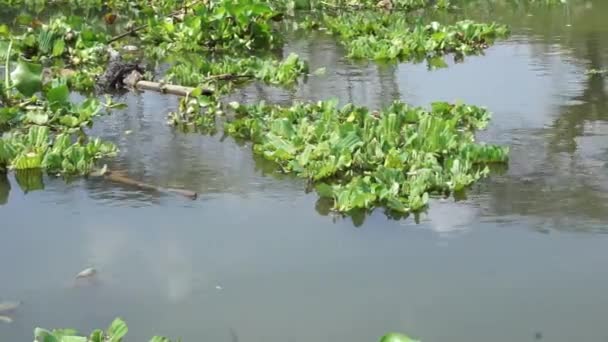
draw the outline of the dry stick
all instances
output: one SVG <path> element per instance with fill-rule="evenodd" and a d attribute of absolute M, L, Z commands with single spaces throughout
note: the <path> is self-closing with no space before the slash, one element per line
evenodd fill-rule
<path fill-rule="evenodd" d="M 133 84 L 127 82 L 127 86 L 141 90 L 150 90 L 168 94 L 171 94 L 179 96 L 188 96 L 197 88 L 188 87 L 179 85 L 167 84 L 157 82 L 141 80 Z M 247 75 L 241 75 L 223 74 L 221 75 L 216 75 L 208 77 L 207 80 L 211 80 L 215 79 L 220 80 L 228 80 L 240 78 L 249 78 L 253 76 Z M 202 89 L 202 94 L 208 96 L 213 95 L 213 90 L 207 89 Z"/>
<path fill-rule="evenodd" d="M 255 76 L 251 75 L 238 75 L 227 73 L 229 74 L 224 74 L 212 75 L 206 78 L 205 80 L 209 81 L 214 80 L 219 80 L 226 81 L 233 80 L 241 78 L 252 78 Z"/>
<path fill-rule="evenodd" d="M 133 85 L 128 85 L 141 90 L 151 90 L 163 93 L 173 94 L 179 96 L 189 96 L 196 88 L 182 86 L 178 85 L 166 84 L 157 82 L 147 81 L 141 80 L 143 81 L 139 81 Z M 212 95 L 214 91 L 207 89 L 203 89 L 202 92 L 203 95 Z"/>
<path fill-rule="evenodd" d="M 130 35 L 147 27 L 148 27 L 148 24 L 145 24 L 138 26 L 129 30 L 126 32 L 112 38 L 108 41 L 108 44 L 121 39 Z M 193 3 L 185 5 L 184 7 L 179 10 L 175 11 L 168 15 L 168 17 L 172 18 L 186 12 L 188 8 L 202 1 L 198 0 L 198 1 L 194 1 Z"/>
<path fill-rule="evenodd" d="M 107 170 L 103 177 L 109 180 L 128 185 L 137 187 L 143 189 L 151 190 L 161 192 L 166 192 L 178 194 L 194 200 L 198 196 L 196 192 L 188 190 L 171 188 L 165 188 L 141 182 L 132 179 L 115 173 Z"/>

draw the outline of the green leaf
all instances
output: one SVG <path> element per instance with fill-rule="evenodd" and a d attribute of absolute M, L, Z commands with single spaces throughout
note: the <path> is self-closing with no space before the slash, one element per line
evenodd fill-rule
<path fill-rule="evenodd" d="M 159 336 L 155 336 L 148 342 L 171 342 L 168 338 Z"/>
<path fill-rule="evenodd" d="M 415 340 L 411 338 L 406 335 L 399 333 L 389 333 L 385 335 L 380 339 L 380 342 L 420 342 L 417 340 Z"/>
<path fill-rule="evenodd" d="M 48 146 L 49 132 L 49 128 L 45 126 L 34 126 L 29 129 L 27 137 L 27 143 L 34 147 L 42 148 L 46 148 Z"/>
<path fill-rule="evenodd" d="M 34 124 L 39 125 L 44 125 L 48 123 L 49 118 L 48 114 L 38 111 L 34 111 L 36 112 L 28 112 L 26 116 L 27 120 L 28 121 Z"/>
<path fill-rule="evenodd" d="M 125 322 L 120 318 L 116 318 L 112 323 L 108 329 L 107 333 L 109 337 L 111 342 L 118 342 L 127 334 L 128 330 L 128 328 Z"/>
<path fill-rule="evenodd" d="M 42 80 L 41 76 L 42 72 L 42 67 L 40 64 L 30 63 L 24 61 L 20 61 L 16 69 L 10 74 L 13 84 L 17 90 L 26 96 L 31 96 L 38 91 L 41 90 L 42 84 Z"/>
<path fill-rule="evenodd" d="M 104 335 L 102 330 L 100 329 L 96 329 L 90 334 L 89 338 L 89 342 L 103 342 L 103 339 Z"/>
<path fill-rule="evenodd" d="M 52 51 L 52 55 L 56 57 L 60 56 L 64 53 L 65 49 L 65 41 L 62 39 L 57 39 L 54 43 Z"/>
<path fill-rule="evenodd" d="M 34 330 L 35 342 L 61 342 L 53 333 L 47 330 L 41 328 L 37 328 Z"/>
<path fill-rule="evenodd" d="M 53 329 L 53 331 L 52 331 L 55 336 L 59 338 L 63 338 L 65 336 L 74 336 L 78 335 L 78 332 L 74 329 Z"/>
<path fill-rule="evenodd" d="M 63 103 L 67 102 L 69 95 L 69 90 L 66 84 L 62 84 L 48 90 L 46 94 L 46 97 L 50 102 Z"/>
<path fill-rule="evenodd" d="M 86 337 L 78 336 L 63 336 L 60 341 L 63 342 L 87 342 L 87 338 Z"/>
<path fill-rule="evenodd" d="M 12 162 L 12 167 L 17 170 L 24 170 L 42 168 L 43 155 L 42 153 L 33 151 L 29 152 L 24 151 L 15 158 Z"/>
<path fill-rule="evenodd" d="M 1 25 L 0 26 L 0 37 L 9 37 L 10 33 L 10 31 L 7 25 L 3 24 Z"/>
<path fill-rule="evenodd" d="M 66 116 L 62 116 L 59 121 L 63 125 L 71 128 L 78 127 L 80 123 L 80 120 L 77 118 L 73 116 L 69 115 L 64 115 Z"/>

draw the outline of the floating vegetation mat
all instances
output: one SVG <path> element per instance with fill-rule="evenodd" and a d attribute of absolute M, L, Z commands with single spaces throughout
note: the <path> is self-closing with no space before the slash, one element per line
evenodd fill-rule
<path fill-rule="evenodd" d="M 409 106 L 401 102 L 396 102 L 380 111 L 371 111 L 366 108 L 348 105 L 338 109 L 336 101 L 313 103 L 296 103 L 291 108 L 264 104 L 236 107 L 237 119 L 225 125 L 226 131 L 234 137 L 251 140 L 254 144 L 253 151 L 276 163 L 285 171 L 312 181 L 319 195 L 332 198 L 335 204 L 334 209 L 341 212 L 347 212 L 353 209 L 381 206 L 400 212 L 407 212 L 421 209 L 427 205 L 429 194 L 442 194 L 461 190 L 488 174 L 488 163 L 502 163 L 507 161 L 508 148 L 499 146 L 475 143 L 474 131 L 485 128 L 490 117 L 489 112 L 479 107 L 441 102 L 433 103 L 430 110 Z"/>

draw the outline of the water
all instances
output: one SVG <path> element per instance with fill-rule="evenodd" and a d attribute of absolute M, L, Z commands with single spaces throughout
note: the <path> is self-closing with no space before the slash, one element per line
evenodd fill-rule
<path fill-rule="evenodd" d="M 507 169 L 474 186 L 465 198 L 433 201 L 429 212 L 405 219 L 391 220 L 380 209 L 365 217 L 342 218 L 331 215 L 315 194 L 306 194 L 304 181 L 277 174 L 272 166 L 252 156 L 250 147 L 221 137 L 179 134 L 165 125 L 165 114 L 176 107 L 176 98 L 148 93 L 124 97 L 130 109 L 102 119 L 93 132 L 118 142 L 122 154 L 111 166 L 124 170 L 133 178 L 160 185 L 187 188 L 201 192 L 199 200 L 138 190 L 100 180 L 76 180 L 66 185 L 63 180 L 45 178 L 45 191 L 22 192 L 13 175 L 0 179 L 1 238 L 0 243 L 0 299 L 23 300 L 12 324 L 0 324 L 0 341 L 30 341 L 34 327 L 73 327 L 85 332 L 106 325 L 117 315 L 128 320 L 130 341 L 146 341 L 153 333 L 182 338 L 186 341 L 375 341 L 387 331 L 403 331 L 427 341 L 608 341 L 607 315 L 608 211 L 608 99 L 605 78 L 584 75 L 588 68 L 608 68 L 608 2 L 597 0 L 585 5 L 528 11 L 514 7 L 464 9 L 464 16 L 501 21 L 513 27 L 513 37 L 490 48 L 485 56 L 473 57 L 442 70 L 428 71 L 424 64 L 389 66 L 349 63 L 331 37 L 320 35 L 292 37 L 284 52 L 295 51 L 310 61 L 313 68 L 327 67 L 326 76 L 311 78 L 297 90 L 282 90 L 253 85 L 233 97 L 241 101 L 267 100 L 286 104 L 296 98 L 316 100 L 337 97 L 341 100 L 376 107 L 398 98 L 421 106 L 435 100 L 458 100 L 488 107 L 494 114 L 490 128 L 480 134 L 480 140 L 510 145 L 512 158 Z M 99 269 L 99 280 L 91 286 L 74 287 L 72 276 L 91 264 Z"/>

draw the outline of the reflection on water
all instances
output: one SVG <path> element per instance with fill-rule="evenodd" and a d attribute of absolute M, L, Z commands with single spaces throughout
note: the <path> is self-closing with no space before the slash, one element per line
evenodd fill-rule
<path fill-rule="evenodd" d="M 110 166 L 138 180 L 162 186 L 192 189 L 202 194 L 196 201 L 134 188 L 96 178 L 66 180 L 25 173 L 0 176 L 0 230 L 0 298 L 24 300 L 12 325 L 0 325 L 0 341 L 30 340 L 33 326 L 72 327 L 87 330 L 104 325 L 118 314 L 128 320 L 131 339 L 142 340 L 156 333 L 182 338 L 186 341 L 281 341 L 338 340 L 373 341 L 387 331 L 402 330 L 428 341 L 532 341 L 540 335 L 547 341 L 606 340 L 608 335 L 602 320 L 608 313 L 608 276 L 603 271 L 608 261 L 606 227 L 608 216 L 608 97 L 605 77 L 586 75 L 584 70 L 608 68 L 608 24 L 604 19 L 608 3 L 599 0 L 546 10 L 479 1 L 473 6 L 463 6 L 457 16 L 497 20 L 513 26 L 513 37 L 489 49 L 484 56 L 471 57 L 440 70 L 428 71 L 425 64 L 380 65 L 346 61 L 343 51 L 328 35 L 291 36 L 284 52 L 295 51 L 311 62 L 311 70 L 326 66 L 327 75 L 310 77 L 296 89 L 279 89 L 253 84 L 231 98 L 245 102 L 264 100 L 287 104 L 296 99 L 316 100 L 334 98 L 377 108 L 398 98 L 423 107 L 436 100 L 461 101 L 488 107 L 494 114 L 489 129 L 479 134 L 480 140 L 510 145 L 510 165 L 455 199 L 434 199 L 429 211 L 404 218 L 390 216 L 381 209 L 344 218 L 331 213 L 329 203 L 306 191 L 305 181 L 277 173 L 273 165 L 252 155 L 250 146 L 219 135 L 180 134 L 165 125 L 165 114 L 177 106 L 176 98 L 149 93 L 125 95 L 129 109 L 101 119 L 92 132 L 117 142 L 122 153 Z M 100 271 L 97 286 L 73 288 L 72 276 L 91 264 Z"/>

